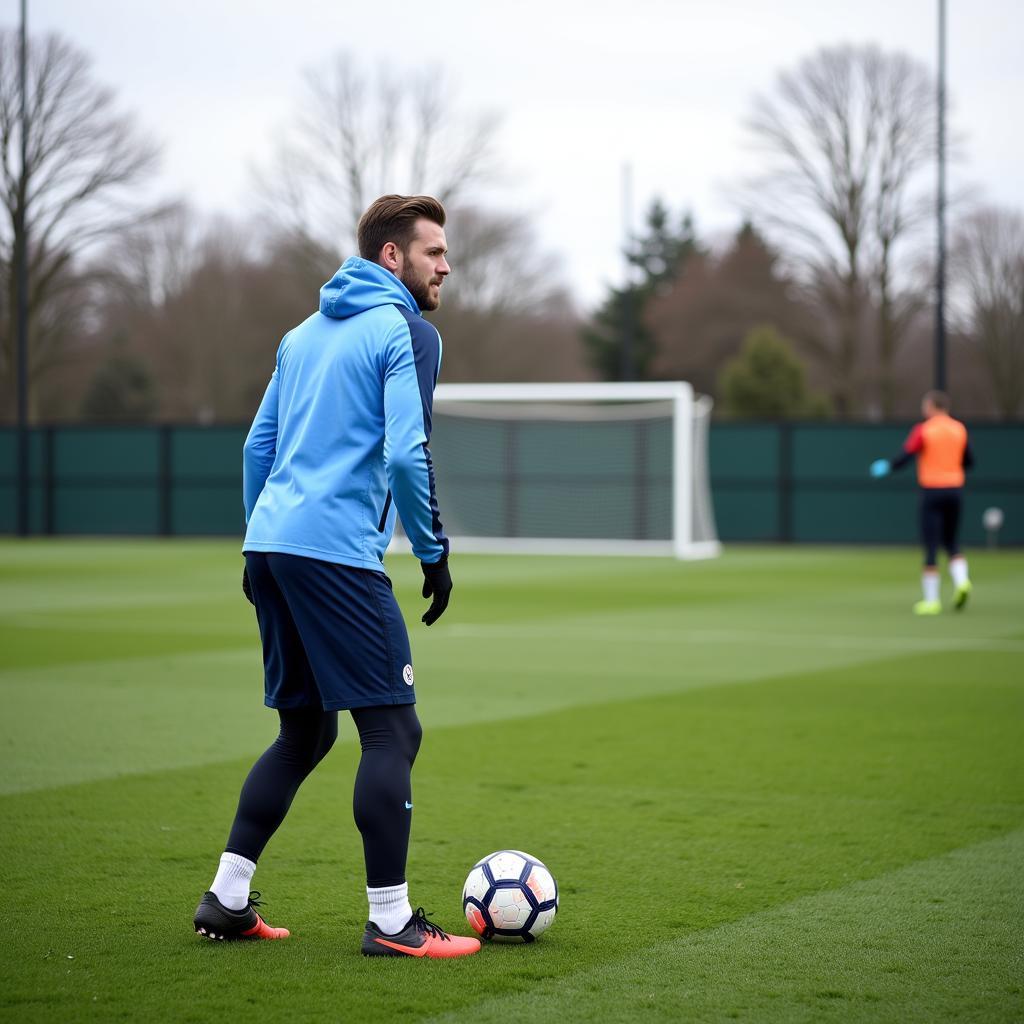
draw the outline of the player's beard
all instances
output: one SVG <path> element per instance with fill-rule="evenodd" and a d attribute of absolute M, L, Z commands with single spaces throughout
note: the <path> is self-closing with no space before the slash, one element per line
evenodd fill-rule
<path fill-rule="evenodd" d="M 414 275 L 413 271 L 405 270 L 399 279 L 407 288 L 421 311 L 434 311 L 440 306 L 440 297 L 439 290 L 435 295 L 431 295 L 431 285 L 441 283 L 432 276 L 425 280 Z"/>

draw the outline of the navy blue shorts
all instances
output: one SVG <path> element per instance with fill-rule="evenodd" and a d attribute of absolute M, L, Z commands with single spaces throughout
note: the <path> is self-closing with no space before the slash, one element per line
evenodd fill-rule
<path fill-rule="evenodd" d="M 245 557 L 263 645 L 266 705 L 275 708 L 322 707 L 326 711 L 387 705 L 416 703 L 408 633 L 386 574 L 283 553 L 246 552 Z"/>

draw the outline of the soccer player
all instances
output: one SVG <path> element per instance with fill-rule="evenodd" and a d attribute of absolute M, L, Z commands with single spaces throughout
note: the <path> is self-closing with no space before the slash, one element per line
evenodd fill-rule
<path fill-rule="evenodd" d="M 478 952 L 479 940 L 449 935 L 411 907 L 405 874 L 412 808 L 411 769 L 421 741 L 409 639 L 382 560 L 399 514 L 424 575 L 423 597 L 433 599 L 421 620 L 430 627 L 444 612 L 453 586 L 447 564 L 449 546 L 440 520 L 429 448 L 433 395 L 441 360 L 440 334 L 420 314 L 438 308 L 441 288 L 449 272 L 443 206 L 432 197 L 385 195 L 364 212 L 357 229 L 360 258 L 349 258 L 320 292 L 319 310 L 283 337 L 277 353 L 276 366 L 244 446 L 243 481 L 246 528 L 242 590 L 255 607 L 263 648 L 266 705 L 279 711 L 280 735 L 253 766 L 242 788 L 236 815 L 214 879 L 195 912 L 195 931 L 214 939 L 281 939 L 289 932 L 266 924 L 256 910 L 260 895 L 249 888 L 260 854 L 285 817 L 297 789 L 335 743 L 339 709 L 350 712 L 361 740 L 361 758 L 355 781 L 354 816 L 363 841 L 370 915 L 361 940 L 365 955 L 447 958 Z"/>
<path fill-rule="evenodd" d="M 935 615 L 941 612 L 939 575 L 937 565 L 938 547 L 943 546 L 948 554 L 950 575 L 955 589 L 954 608 L 959 610 L 964 607 L 972 588 L 966 560 L 959 550 L 958 535 L 965 471 L 974 464 L 966 427 L 949 415 L 949 399 L 944 392 L 932 390 L 925 395 L 922 402 L 923 421 L 913 427 L 899 454 L 893 460 L 877 459 L 870 467 L 871 476 L 880 478 L 916 459 L 920 496 L 920 527 L 925 554 L 922 578 L 923 598 L 913 606 L 917 615 Z"/>

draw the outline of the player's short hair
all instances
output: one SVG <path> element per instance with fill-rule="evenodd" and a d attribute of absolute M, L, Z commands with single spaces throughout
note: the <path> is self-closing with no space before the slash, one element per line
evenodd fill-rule
<path fill-rule="evenodd" d="M 394 242 L 404 254 L 407 250 L 414 236 L 416 222 L 420 219 L 426 219 L 444 228 L 446 215 L 443 205 L 435 198 L 428 196 L 406 196 L 392 194 L 379 197 L 369 206 L 360 219 L 357 230 L 358 249 L 361 257 L 374 262 L 378 261 L 382 247 L 388 242 Z"/>
<path fill-rule="evenodd" d="M 948 394 L 940 390 L 930 390 L 924 395 L 925 400 L 929 402 L 936 408 L 944 412 L 948 412 L 950 405 L 950 400 Z"/>

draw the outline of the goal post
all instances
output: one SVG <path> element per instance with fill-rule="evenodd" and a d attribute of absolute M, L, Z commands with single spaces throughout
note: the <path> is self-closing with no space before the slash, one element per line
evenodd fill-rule
<path fill-rule="evenodd" d="M 579 554 L 669 555 L 682 559 L 714 557 L 719 551 L 709 488 L 707 449 L 711 399 L 696 396 L 686 382 L 629 382 L 619 383 L 443 384 L 435 389 L 431 446 L 443 521 L 456 551 Z"/>

